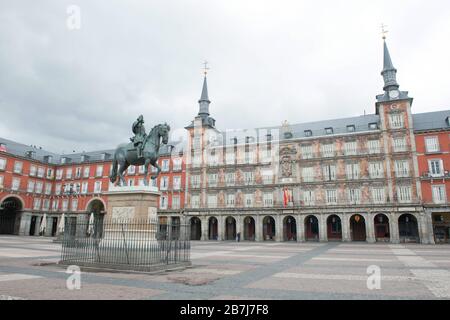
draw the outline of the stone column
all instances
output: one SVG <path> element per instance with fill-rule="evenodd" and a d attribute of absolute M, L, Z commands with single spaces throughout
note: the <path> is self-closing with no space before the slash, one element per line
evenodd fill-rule
<path fill-rule="evenodd" d="M 278 242 L 282 242 L 283 240 L 283 216 L 280 214 L 279 214 L 275 216 L 276 229 L 275 227 L 276 232 L 275 239 Z"/>
<path fill-rule="evenodd" d="M 366 239 L 368 243 L 374 243 L 376 242 L 374 228 L 374 220 L 372 214 L 368 213 L 365 218 L 366 220 Z"/>
<path fill-rule="evenodd" d="M 327 218 L 325 214 L 320 214 L 318 218 L 319 226 L 319 238 L 320 242 L 326 242 L 328 241 L 327 232 L 327 227 L 326 218 Z"/>
<path fill-rule="evenodd" d="M 47 215 L 47 220 L 45 232 L 44 236 L 49 237 L 51 237 L 52 227 L 53 220 L 53 216 Z"/>
<path fill-rule="evenodd" d="M 240 234 L 240 239 L 242 242 L 243 238 L 243 219 L 241 215 L 236 215 L 238 216 L 234 216 L 234 217 L 236 221 L 236 237 L 239 232 Z"/>
<path fill-rule="evenodd" d="M 420 238 L 420 242 L 423 244 L 434 244 L 433 233 L 432 231 L 430 233 L 430 229 L 430 225 L 432 230 L 432 224 L 431 216 L 430 214 L 430 219 L 427 219 L 427 214 L 426 216 L 423 212 L 418 215 L 418 225 Z"/>
<path fill-rule="evenodd" d="M 21 236 L 29 235 L 29 232 L 31 220 L 31 214 L 23 212 L 21 216 L 19 229 L 19 233 L 17 233 Z"/>
<path fill-rule="evenodd" d="M 225 224 L 224 218 L 223 216 L 219 216 L 217 217 L 218 227 L 218 239 L 219 241 L 223 241 L 224 239 L 224 222 Z"/>
<path fill-rule="evenodd" d="M 304 221 L 304 217 L 300 214 L 296 216 L 296 220 L 297 236 L 297 241 L 300 242 L 305 242 L 305 234 Z"/>
<path fill-rule="evenodd" d="M 205 241 L 208 240 L 208 217 L 206 216 L 202 216 L 200 217 L 201 223 L 201 241 Z"/>
<path fill-rule="evenodd" d="M 396 214 L 392 213 L 389 217 L 389 223 L 390 241 L 391 243 L 396 244 L 400 243 L 399 236 L 398 216 Z"/>
<path fill-rule="evenodd" d="M 343 242 L 349 242 L 351 241 L 350 228 L 350 223 L 349 219 L 350 217 L 348 214 L 344 213 L 341 218 L 341 221 Z"/>
<path fill-rule="evenodd" d="M 257 213 L 255 221 L 255 241 L 263 241 L 263 231 L 262 224 L 263 220 L 259 213 L 258 215 Z"/>

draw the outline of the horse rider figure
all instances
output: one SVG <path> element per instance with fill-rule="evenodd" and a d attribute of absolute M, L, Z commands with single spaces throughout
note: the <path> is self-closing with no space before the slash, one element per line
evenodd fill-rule
<path fill-rule="evenodd" d="M 134 143 L 134 145 L 137 149 L 137 157 L 140 158 L 144 155 L 142 155 L 143 149 L 143 143 L 147 135 L 145 131 L 143 115 L 140 115 L 134 123 L 133 122 L 132 128 L 132 132 L 136 135 L 133 137 L 129 139 Z"/>

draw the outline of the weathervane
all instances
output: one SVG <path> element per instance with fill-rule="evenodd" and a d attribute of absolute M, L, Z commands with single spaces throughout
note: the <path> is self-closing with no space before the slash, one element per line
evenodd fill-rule
<path fill-rule="evenodd" d="M 205 60 L 203 64 L 204 65 L 203 72 L 206 77 L 207 74 L 209 69 L 207 65 L 208 65 L 208 61 Z"/>
<path fill-rule="evenodd" d="M 382 33 L 382 37 L 384 41 L 386 39 L 386 35 L 389 31 L 385 28 L 387 27 L 386 25 L 382 23 L 381 25 Z"/>

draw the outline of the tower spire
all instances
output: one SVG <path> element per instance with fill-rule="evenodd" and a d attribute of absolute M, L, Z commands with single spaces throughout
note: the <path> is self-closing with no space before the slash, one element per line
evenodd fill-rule
<path fill-rule="evenodd" d="M 203 85 L 201 95 L 199 102 L 199 116 L 200 116 L 204 117 L 209 116 L 209 105 L 211 102 L 209 99 L 208 95 L 207 80 L 207 73 L 209 69 L 207 66 L 208 62 L 206 61 L 205 60 L 203 70 L 204 76 Z"/>
<path fill-rule="evenodd" d="M 396 77 L 397 69 L 393 65 L 389 50 L 386 41 L 386 34 L 389 32 L 385 29 L 386 27 L 383 23 L 382 26 L 383 49 L 384 62 L 383 60 L 383 69 L 381 73 L 383 77 L 384 81 L 384 85 L 383 90 L 386 92 L 393 90 L 397 90 L 399 88 L 399 84 L 397 82 Z"/>

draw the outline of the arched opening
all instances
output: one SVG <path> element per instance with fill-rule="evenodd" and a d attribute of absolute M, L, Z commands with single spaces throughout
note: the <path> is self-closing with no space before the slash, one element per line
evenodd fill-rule
<path fill-rule="evenodd" d="M 0 234 L 18 234 L 18 229 L 20 222 L 20 216 L 19 214 L 22 209 L 22 203 L 19 198 L 13 197 L 9 197 L 5 199 L 0 204 Z"/>
<path fill-rule="evenodd" d="M 255 241 L 255 221 L 253 217 L 252 217 L 249 216 L 244 219 L 244 240 L 249 241 Z"/>
<path fill-rule="evenodd" d="M 340 217 L 336 215 L 332 215 L 327 218 L 327 237 L 329 241 L 341 241 L 342 239 L 342 225 Z"/>
<path fill-rule="evenodd" d="M 191 237 L 189 238 L 192 240 L 200 240 L 201 238 L 201 222 L 199 218 L 197 217 L 192 217 L 190 220 Z"/>
<path fill-rule="evenodd" d="M 308 241 L 319 241 L 319 225 L 317 217 L 316 217 L 312 215 L 305 218 L 305 240 Z"/>
<path fill-rule="evenodd" d="M 354 215 L 350 218 L 350 232 L 352 241 L 366 241 L 366 226 L 364 217 L 358 214 Z"/>
<path fill-rule="evenodd" d="M 87 212 L 89 215 L 89 219 L 91 214 L 94 214 L 94 237 L 99 237 L 101 238 L 103 234 L 103 223 L 105 215 L 105 206 L 102 200 L 98 199 L 93 199 L 88 203 L 87 208 Z M 86 225 L 87 228 L 90 226 Z"/>
<path fill-rule="evenodd" d="M 217 218 L 213 217 L 210 217 L 208 223 L 208 239 L 211 240 L 218 240 L 218 222 Z"/>
<path fill-rule="evenodd" d="M 266 240 L 275 240 L 275 222 L 274 218 L 270 216 L 266 216 L 263 220 L 263 239 Z"/>
<path fill-rule="evenodd" d="M 389 218 L 384 214 L 379 214 L 374 217 L 375 237 L 377 242 L 388 242 L 390 241 L 390 237 Z"/>
<path fill-rule="evenodd" d="M 433 213 L 432 215 L 433 227 L 435 243 L 438 244 L 446 243 L 450 243 L 450 213 Z"/>
<path fill-rule="evenodd" d="M 399 227 L 399 232 L 400 242 L 402 242 L 407 243 L 405 242 L 414 243 L 419 243 L 420 241 L 419 233 L 418 228 L 418 223 L 416 217 L 410 214 L 404 214 L 399 217 L 398 223 Z"/>
<path fill-rule="evenodd" d="M 292 216 L 288 216 L 284 218 L 283 225 L 283 229 L 284 241 L 296 241 L 297 239 L 296 219 Z"/>
<path fill-rule="evenodd" d="M 225 221 L 225 240 L 235 240 L 236 238 L 236 221 L 233 217 L 229 216 L 231 217 L 227 217 Z"/>

